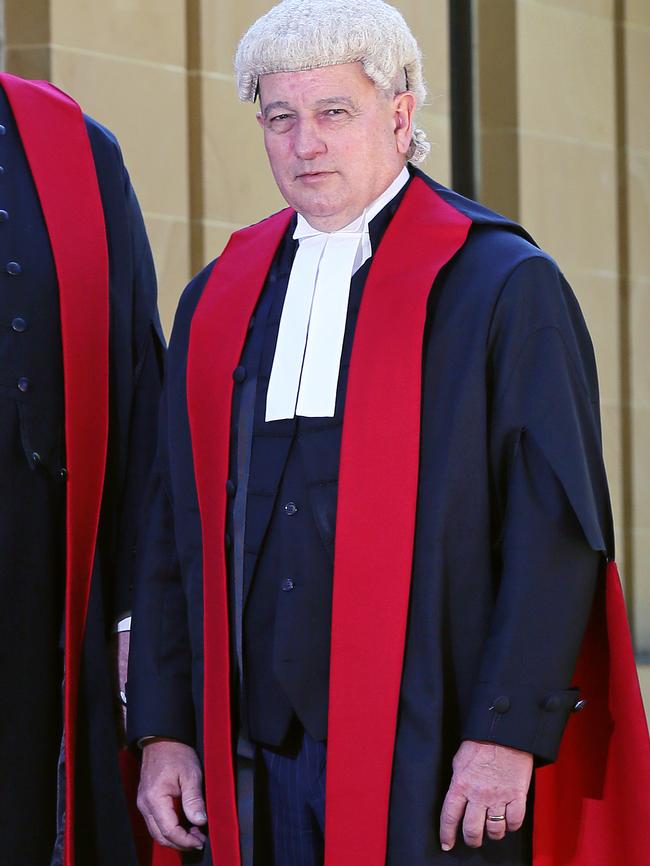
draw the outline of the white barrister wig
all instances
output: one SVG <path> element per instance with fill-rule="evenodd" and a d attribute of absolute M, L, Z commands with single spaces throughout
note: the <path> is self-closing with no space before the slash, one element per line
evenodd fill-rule
<path fill-rule="evenodd" d="M 400 12 L 382 0 L 283 0 L 254 23 L 240 41 L 235 58 L 235 69 L 239 95 L 241 101 L 256 101 L 259 77 L 265 74 L 302 71 L 340 64 L 360 62 L 369 78 L 383 91 L 395 93 L 408 89 L 414 93 L 419 107 L 426 100 L 426 88 L 423 77 L 421 53 L 414 37 Z M 423 130 L 415 129 L 408 156 L 410 162 L 420 162 L 427 156 L 431 147 Z"/>

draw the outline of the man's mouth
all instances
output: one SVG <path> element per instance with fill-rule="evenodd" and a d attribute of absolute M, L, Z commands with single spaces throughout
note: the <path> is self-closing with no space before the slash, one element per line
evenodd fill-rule
<path fill-rule="evenodd" d="M 305 172 L 297 175 L 297 179 L 309 182 L 314 181 L 328 177 L 335 173 L 331 171 L 314 171 L 312 172 Z"/>

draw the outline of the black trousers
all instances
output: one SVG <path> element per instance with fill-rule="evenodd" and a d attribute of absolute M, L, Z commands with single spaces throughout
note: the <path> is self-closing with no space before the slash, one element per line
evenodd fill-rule
<path fill-rule="evenodd" d="M 326 755 L 326 743 L 313 740 L 306 731 L 301 731 L 294 742 L 294 747 L 278 751 L 258 747 L 256 794 L 262 801 L 260 805 L 264 825 L 263 832 L 257 836 L 255 862 L 268 866 L 323 866 L 324 854 Z M 265 852 L 260 851 L 258 840 L 262 841 Z"/>

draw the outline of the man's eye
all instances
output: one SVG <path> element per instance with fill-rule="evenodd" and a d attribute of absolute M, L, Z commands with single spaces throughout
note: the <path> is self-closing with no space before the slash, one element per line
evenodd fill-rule
<path fill-rule="evenodd" d="M 271 117 L 270 120 L 271 122 L 280 121 L 286 120 L 290 118 L 288 114 L 279 114 L 281 115 L 276 115 Z"/>
<path fill-rule="evenodd" d="M 329 110 L 325 112 L 326 116 L 333 117 L 343 115 L 346 113 L 345 109 L 337 108 L 333 109 L 329 109 Z"/>

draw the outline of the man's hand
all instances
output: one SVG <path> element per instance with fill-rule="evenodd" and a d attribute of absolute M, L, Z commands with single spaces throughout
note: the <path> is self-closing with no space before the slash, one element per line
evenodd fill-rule
<path fill-rule="evenodd" d="M 199 850 L 203 848 L 205 837 L 199 828 L 207 823 L 206 809 L 202 793 L 202 772 L 196 752 L 191 747 L 179 742 L 156 737 L 144 745 L 142 768 L 137 800 L 138 807 L 144 818 L 152 838 L 161 845 L 179 850 Z M 182 827 L 173 800 L 180 800 L 183 812 L 190 824 L 189 831 Z"/>
<path fill-rule="evenodd" d="M 464 839 L 469 847 L 481 847 L 485 829 L 490 839 L 503 839 L 507 830 L 511 832 L 519 829 L 523 822 L 526 809 L 526 799 L 533 768 L 533 759 L 530 753 L 491 743 L 464 741 L 453 760 L 453 777 L 443 805 L 440 822 L 440 839 L 443 850 L 449 851 L 454 845 L 461 820 Z M 488 816 L 505 816 L 505 820 L 495 822 L 486 820 Z"/>

